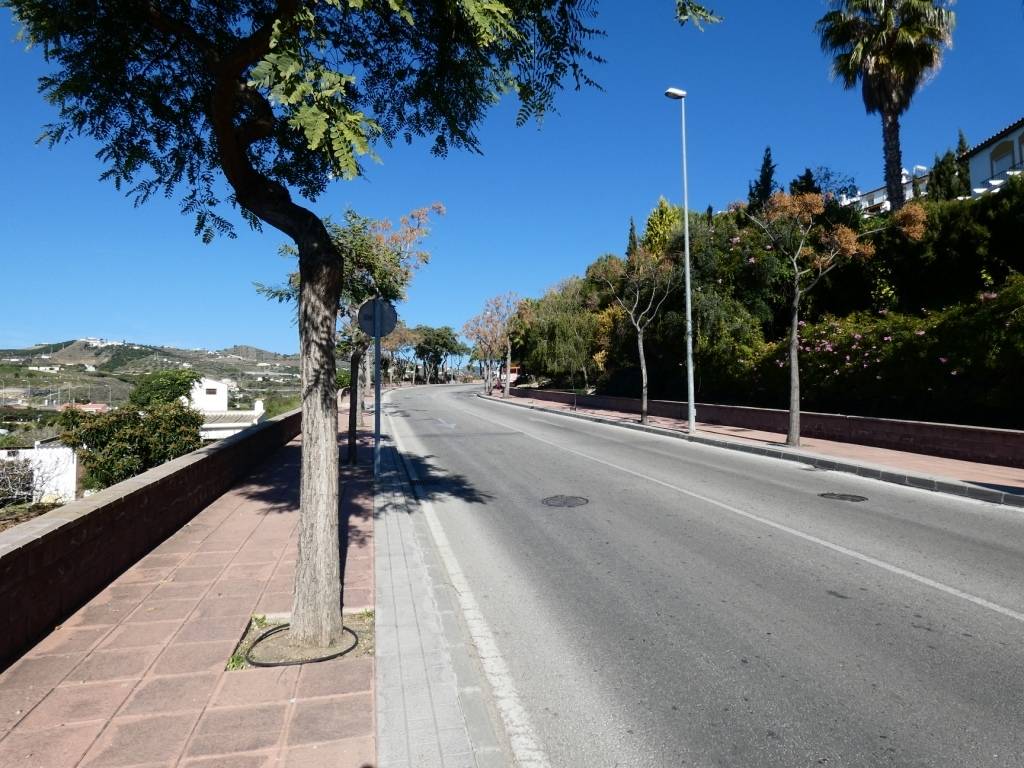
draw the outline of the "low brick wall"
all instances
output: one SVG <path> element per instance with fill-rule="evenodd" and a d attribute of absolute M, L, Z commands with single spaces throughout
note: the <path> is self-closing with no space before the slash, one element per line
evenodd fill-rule
<path fill-rule="evenodd" d="M 301 432 L 301 412 L 297 410 L 261 423 L 238 434 L 178 458 L 135 477 L 0 533 L 0 670 L 6 667 L 20 654 L 113 581 L 120 574 L 181 527 L 255 467 Z"/>
<path fill-rule="evenodd" d="M 803 412 L 801 416 L 801 432 L 804 436 L 906 451 L 922 454 L 1005 466 L 1024 467 L 1024 431 L 902 420 Z M 788 425 L 787 410 L 697 403 L 697 417 L 700 422 L 759 430 L 786 433 Z M 576 401 L 582 407 L 640 413 L 639 399 L 591 395 L 577 397 Z M 685 401 L 651 400 L 649 404 L 649 415 L 687 420 L 687 405 Z M 574 402 L 572 393 L 513 388 L 512 395 L 565 403 Z"/>

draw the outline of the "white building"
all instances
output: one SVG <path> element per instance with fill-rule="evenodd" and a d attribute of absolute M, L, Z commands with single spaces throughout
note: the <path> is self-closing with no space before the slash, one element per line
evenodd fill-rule
<path fill-rule="evenodd" d="M 891 206 L 886 185 L 876 189 L 865 192 L 858 190 L 856 195 L 851 197 L 844 195 L 840 196 L 839 201 L 841 205 L 856 205 L 867 215 L 871 215 L 889 211 Z M 926 167 L 918 165 L 914 167 L 913 172 L 902 169 L 902 182 L 904 193 L 904 199 L 908 202 L 918 196 L 926 196 L 930 174 Z"/>
<path fill-rule="evenodd" d="M 77 459 L 74 449 L 54 441 L 52 442 L 36 442 L 34 448 L 0 450 L 0 461 L 28 461 L 32 474 L 31 486 L 33 503 L 50 503 L 63 504 L 75 500 L 77 484 Z"/>
<path fill-rule="evenodd" d="M 261 421 L 266 417 L 262 400 L 256 400 L 252 410 L 228 410 L 228 383 L 202 377 L 192 388 L 189 398 L 189 405 L 203 414 L 204 420 L 201 430 L 201 438 L 205 441 L 218 440 L 233 435 Z"/>
<path fill-rule="evenodd" d="M 999 189 L 1009 177 L 1020 174 L 1024 168 L 1024 117 L 971 148 L 966 155 L 969 167 L 972 196 L 976 197 Z"/>
<path fill-rule="evenodd" d="M 211 412 L 226 412 L 228 408 L 228 387 L 225 382 L 209 379 L 204 377 L 194 384 L 190 393 L 189 398 L 191 407 L 204 413 Z"/>

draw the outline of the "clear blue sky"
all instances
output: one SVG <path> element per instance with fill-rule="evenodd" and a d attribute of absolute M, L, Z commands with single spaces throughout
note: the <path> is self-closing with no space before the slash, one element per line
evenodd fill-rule
<path fill-rule="evenodd" d="M 783 184 L 809 166 L 826 165 L 854 176 L 862 190 L 882 185 L 881 122 L 865 113 L 859 96 L 830 81 L 828 61 L 819 49 L 812 25 L 825 9 L 825 0 L 779 3 L 720 0 L 713 5 L 727 21 L 701 32 L 674 24 L 671 0 L 603 1 L 600 22 L 609 35 L 596 46 L 609 61 L 594 71 L 604 91 L 565 92 L 543 127 L 514 128 L 514 103 L 497 107 L 480 130 L 484 155 L 454 154 L 443 160 L 430 157 L 427 142 L 378 149 L 384 163 L 369 166 L 366 179 L 338 183 L 313 206 L 320 214 L 340 214 L 348 205 L 368 216 L 396 218 L 410 209 L 440 200 L 449 208 L 426 243 L 433 260 L 417 276 L 401 314 L 409 324 L 460 325 L 490 296 L 508 290 L 534 296 L 604 253 L 624 249 L 630 215 L 641 225 L 661 194 L 680 201 L 678 106 L 661 95 L 669 84 L 687 89 L 691 206 L 701 209 L 743 198 L 766 145 L 771 145 Z M 217 348 L 240 342 L 282 352 L 297 350 L 297 333 L 288 310 L 256 296 L 251 282 L 280 283 L 292 264 L 276 254 L 282 238 L 270 229 L 263 236 L 240 229 L 240 238 L 203 246 L 174 201 L 156 200 L 138 209 L 99 177 L 96 147 L 83 139 L 53 150 L 32 143 L 52 113 L 34 89 L 37 76 L 45 70 L 40 54 L 16 42 L 9 12 L 0 11 L 3 120 L 0 124 L 3 170 L 0 180 L 0 347 L 92 335 L 188 347 Z M 1024 5 L 1018 0 L 959 3 L 954 46 L 937 76 L 918 94 L 903 122 L 904 166 L 930 165 L 935 154 L 954 144 L 958 127 L 975 143 L 1024 115 Z"/>

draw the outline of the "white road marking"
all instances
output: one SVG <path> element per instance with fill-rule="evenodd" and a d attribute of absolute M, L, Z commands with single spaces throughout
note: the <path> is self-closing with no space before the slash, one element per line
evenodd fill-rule
<path fill-rule="evenodd" d="M 441 426 L 445 427 L 451 430 L 455 429 L 457 425 L 454 423 L 450 423 L 438 417 L 437 420 Z"/>
<path fill-rule="evenodd" d="M 440 556 L 459 601 L 467 627 L 477 651 L 484 672 L 491 687 L 496 705 L 506 731 L 516 764 L 522 768 L 550 768 L 548 757 L 535 735 L 527 712 L 521 702 L 513 680 L 492 633 L 480 609 L 467 580 L 460 567 L 433 506 L 428 499 L 420 498 L 419 503 Z M 394 418 L 388 413 L 392 438 L 412 481 L 417 483 L 418 479 L 414 469 L 405 457 L 405 452 L 395 429 Z"/>
<path fill-rule="evenodd" d="M 494 424 L 517 431 L 530 438 L 558 449 L 661 486 L 720 508 L 737 515 L 875 566 L 879 568 L 995 612 L 1024 624 L 1024 614 L 893 564 L 801 531 L 661 480 L 567 447 L 517 428 L 502 421 L 486 417 L 478 416 Z"/>

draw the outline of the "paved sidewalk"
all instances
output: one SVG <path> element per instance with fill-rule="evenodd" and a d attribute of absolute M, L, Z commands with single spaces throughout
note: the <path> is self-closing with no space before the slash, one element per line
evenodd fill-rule
<path fill-rule="evenodd" d="M 800 449 L 787 449 L 901 472 L 962 482 L 1000 491 L 1010 494 L 1024 494 L 1024 469 L 971 462 L 814 438 L 802 438 Z M 697 421 L 697 431 L 699 435 L 733 443 L 784 448 L 785 434 L 703 423 Z M 524 397 L 511 397 L 509 402 L 552 411 L 578 414 L 627 423 L 636 424 L 639 420 L 638 414 L 607 409 L 579 408 L 574 411 L 569 404 Z M 650 416 L 649 426 L 681 432 L 687 432 L 686 420 Z"/>
<path fill-rule="evenodd" d="M 293 442 L 150 553 L 0 675 L 0 766 L 16 768 L 105 768 L 118 766 L 212 768 L 326 767 L 357 768 L 375 764 L 374 659 L 341 659 L 321 664 L 225 672 L 225 667 L 252 614 L 290 611 L 296 555 L 299 443 Z M 344 475 L 342 510 L 349 523 L 345 593 L 346 612 L 374 607 L 372 486 L 364 474 Z"/>
<path fill-rule="evenodd" d="M 379 768 L 495 768 L 509 764 L 497 737 L 488 700 L 489 691 L 470 649 L 444 569 L 438 560 L 419 507 L 395 448 L 387 441 L 382 452 L 382 472 L 376 500 L 376 617 Z"/>

